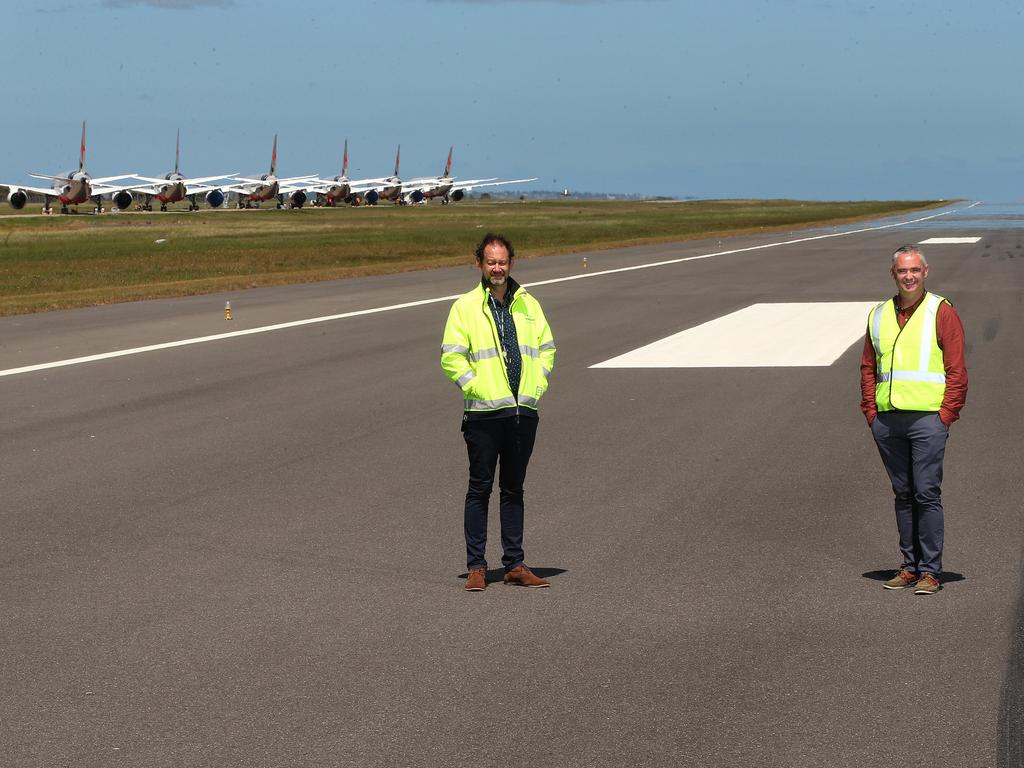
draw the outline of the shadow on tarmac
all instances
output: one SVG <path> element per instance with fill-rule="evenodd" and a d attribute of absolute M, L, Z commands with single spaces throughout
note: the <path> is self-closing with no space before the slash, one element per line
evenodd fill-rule
<path fill-rule="evenodd" d="M 869 571 L 862 574 L 864 578 L 880 582 L 885 581 L 895 576 L 897 570 L 889 569 L 879 570 Z M 939 582 L 944 586 L 949 583 L 961 581 L 967 579 L 963 574 L 949 571 L 943 571 L 939 577 Z"/>
<path fill-rule="evenodd" d="M 529 566 L 530 571 L 540 578 L 547 579 L 567 572 L 567 569 L 557 568 L 550 568 Z M 495 568 L 487 570 L 486 577 L 486 584 L 502 582 L 505 572 L 503 568 Z M 469 576 L 468 572 L 464 572 L 457 577 L 464 580 Z"/>
<path fill-rule="evenodd" d="M 1012 634 L 1005 678 L 1000 697 L 998 730 L 997 737 L 997 760 L 996 764 L 998 768 L 1018 768 L 1024 764 L 1024 580 L 1018 590 L 1018 598 L 1015 620 L 1012 627 Z"/>

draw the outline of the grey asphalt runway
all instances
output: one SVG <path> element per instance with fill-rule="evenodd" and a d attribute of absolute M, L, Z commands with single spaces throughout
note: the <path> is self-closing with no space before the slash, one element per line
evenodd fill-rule
<path fill-rule="evenodd" d="M 469 254 L 464 268 L 0 319 L 0 765 L 222 768 L 226 766 L 810 766 L 1006 768 L 1024 765 L 1024 620 L 1020 521 L 1024 286 L 1024 206 L 963 204 L 919 224 L 745 237 L 588 253 L 516 262 L 513 275 L 539 297 L 552 325 L 559 351 L 527 481 L 526 561 L 554 585 L 541 591 L 502 586 L 495 492 L 489 552 L 493 582 L 483 594 L 463 592 L 462 503 L 467 477 L 458 391 L 439 371 L 439 344 L 450 299 L 72 365 L 10 373 L 14 368 L 457 295 L 479 279 Z M 972 234 L 978 243 L 923 246 L 931 267 L 928 288 L 951 298 L 966 323 L 971 393 L 946 449 L 946 583 L 929 598 L 880 588 L 899 561 L 890 489 L 859 407 L 859 340 L 827 367 L 591 369 L 597 363 L 757 303 L 878 301 L 893 294 L 888 255 L 902 243 Z M 861 229 L 868 231 L 751 250 L 728 251 Z M 627 271 L 602 271 L 717 253 L 722 255 Z"/>

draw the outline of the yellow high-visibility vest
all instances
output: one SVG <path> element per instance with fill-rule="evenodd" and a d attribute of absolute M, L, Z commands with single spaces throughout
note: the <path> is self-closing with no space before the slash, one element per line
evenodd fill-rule
<path fill-rule="evenodd" d="M 902 329 L 898 324 L 895 302 L 891 299 L 878 304 L 871 312 L 868 319 L 869 330 L 876 357 L 876 380 L 875 393 L 876 407 L 879 412 L 892 410 L 938 412 L 944 397 L 946 382 L 942 351 L 937 342 L 937 314 L 941 303 L 950 303 L 941 296 L 926 291 L 922 301 Z"/>
<path fill-rule="evenodd" d="M 483 412 L 518 406 L 536 410 L 540 399 L 548 387 L 548 380 L 554 365 L 555 343 L 544 314 L 535 298 L 520 286 L 516 289 L 509 309 L 515 325 L 522 362 L 522 370 L 517 394 L 511 391 L 496 324 L 488 305 L 488 290 L 482 283 L 455 301 L 449 313 L 442 340 L 441 366 L 446 376 L 463 390 L 465 412 Z"/>

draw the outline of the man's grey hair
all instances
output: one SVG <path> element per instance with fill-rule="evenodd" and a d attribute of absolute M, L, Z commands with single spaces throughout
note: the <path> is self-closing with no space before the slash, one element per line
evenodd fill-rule
<path fill-rule="evenodd" d="M 928 267 L 927 261 L 923 253 L 916 245 L 909 244 L 900 247 L 892 254 L 892 266 L 895 266 L 898 258 L 902 255 L 910 254 L 919 256 L 923 266 Z"/>

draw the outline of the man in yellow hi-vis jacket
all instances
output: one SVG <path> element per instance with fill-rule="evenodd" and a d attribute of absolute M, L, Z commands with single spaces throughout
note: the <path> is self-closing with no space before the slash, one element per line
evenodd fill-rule
<path fill-rule="evenodd" d="M 486 234 L 474 253 L 482 275 L 480 283 L 453 303 L 444 331 L 441 359 L 442 371 L 462 389 L 464 404 L 462 431 L 469 455 L 469 483 L 465 501 L 464 526 L 469 574 L 464 589 L 478 592 L 486 589 L 486 544 L 488 505 L 498 461 L 504 583 L 535 588 L 550 586 L 526 567 L 523 554 L 524 481 L 537 430 L 539 400 L 546 390 L 555 355 L 555 343 L 539 302 L 509 276 L 515 253 L 512 245 L 503 235 Z"/>

